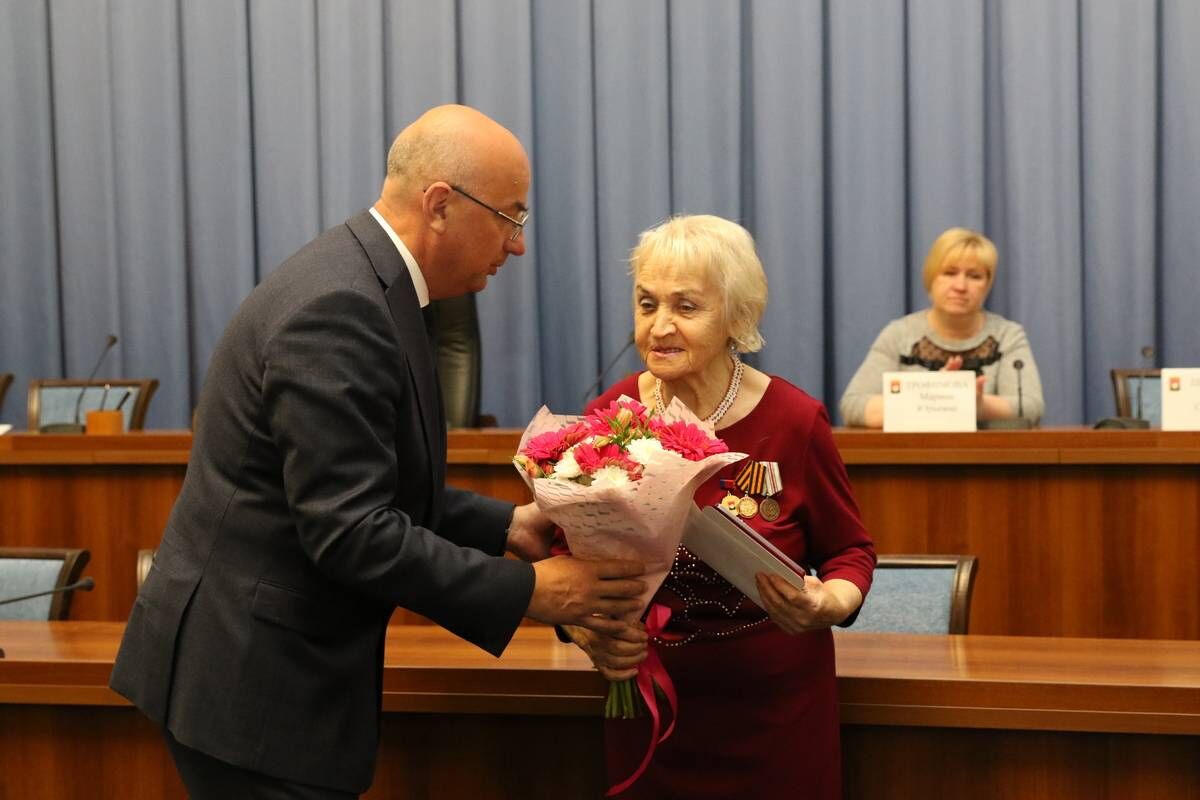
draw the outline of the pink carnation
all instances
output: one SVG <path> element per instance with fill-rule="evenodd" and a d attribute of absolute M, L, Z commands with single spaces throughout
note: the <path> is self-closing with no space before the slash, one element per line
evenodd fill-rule
<path fill-rule="evenodd" d="M 631 481 L 636 481 L 641 479 L 642 475 L 642 465 L 631 459 L 622 453 L 616 456 L 606 458 L 601 466 L 617 466 L 621 468 L 628 474 Z"/>
<path fill-rule="evenodd" d="M 728 447 L 721 439 L 712 438 L 701 428 L 691 423 L 677 422 L 667 424 L 656 420 L 651 420 L 651 428 L 665 449 L 675 452 L 689 460 L 699 461 L 711 455 L 728 452 Z"/>

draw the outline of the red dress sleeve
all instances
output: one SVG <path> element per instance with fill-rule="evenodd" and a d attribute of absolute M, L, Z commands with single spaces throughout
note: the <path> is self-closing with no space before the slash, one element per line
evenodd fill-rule
<path fill-rule="evenodd" d="M 805 500 L 801 513 L 808 535 L 809 561 L 816 566 L 821 581 L 837 578 L 849 581 L 859 588 L 865 598 L 870 588 L 876 557 L 872 540 L 861 520 L 846 469 L 834 442 L 829 419 L 824 407 L 820 406 L 813 422 L 808 444 L 801 458 Z"/>

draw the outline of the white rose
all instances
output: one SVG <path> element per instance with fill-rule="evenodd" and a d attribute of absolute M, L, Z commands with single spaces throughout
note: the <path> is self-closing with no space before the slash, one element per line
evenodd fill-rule
<path fill-rule="evenodd" d="M 656 453 L 664 452 L 664 449 L 659 441 L 655 438 L 645 438 L 635 439 L 629 442 L 627 447 L 628 453 L 630 458 L 640 464 L 645 465 L 649 463 Z"/>
<path fill-rule="evenodd" d="M 601 488 L 614 487 L 625 485 L 630 482 L 628 475 L 624 469 L 618 466 L 612 465 L 608 465 L 596 470 L 592 477 L 592 486 Z"/>
<path fill-rule="evenodd" d="M 555 467 L 552 477 L 557 479 L 568 480 L 579 477 L 582 473 L 573 453 L 574 447 L 564 453 Z"/>

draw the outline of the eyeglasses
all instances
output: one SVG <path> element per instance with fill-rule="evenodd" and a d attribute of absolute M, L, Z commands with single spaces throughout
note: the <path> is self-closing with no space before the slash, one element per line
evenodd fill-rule
<path fill-rule="evenodd" d="M 455 185 L 451 185 L 452 189 L 472 201 L 497 215 L 516 227 L 509 239 L 513 241 L 518 239 L 523 231 L 523 229 L 530 216 L 530 212 L 526 210 L 519 212 L 519 216 L 515 218 L 501 211 L 473 196 L 461 188 Z"/>

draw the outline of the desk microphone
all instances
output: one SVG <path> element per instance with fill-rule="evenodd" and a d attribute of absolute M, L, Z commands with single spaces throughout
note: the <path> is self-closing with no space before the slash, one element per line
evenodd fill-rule
<path fill-rule="evenodd" d="M 0 599 L 0 605 L 4 605 L 50 595 L 78 590 L 79 591 L 89 591 L 93 590 L 95 583 L 93 578 L 89 576 L 82 579 L 74 583 L 48 590 L 11 598 Z"/>
<path fill-rule="evenodd" d="M 595 380 L 584 392 L 581 401 L 585 406 L 591 396 L 592 392 L 596 390 L 600 387 L 605 376 L 620 359 L 635 343 L 635 333 L 631 332 L 629 339 L 624 346 L 617 354 L 601 371 L 597 376 Z"/>
<path fill-rule="evenodd" d="M 1024 365 L 1023 360 L 1017 358 L 1013 363 L 1013 367 L 1016 372 L 1017 380 L 1018 408 L 1017 418 L 1023 418 L 1023 401 L 1022 378 L 1022 372 Z"/>
<path fill-rule="evenodd" d="M 978 423 L 978 427 L 984 430 L 1025 430 L 1034 428 L 1034 421 L 1023 417 L 1023 396 L 1022 373 L 1024 366 L 1023 360 L 1017 359 L 1013 361 L 1012 366 L 1016 373 L 1018 404 L 1018 412 L 1016 418 L 987 420 Z"/>
<path fill-rule="evenodd" d="M 118 343 L 118 337 L 114 334 L 108 334 L 105 345 L 87 379 L 81 388 L 75 406 L 74 423 L 57 423 L 41 426 L 38 430 L 43 433 L 84 433 L 84 428 L 81 419 L 81 412 L 82 402 L 88 386 L 97 373 L 103 361 L 109 352 Z"/>

